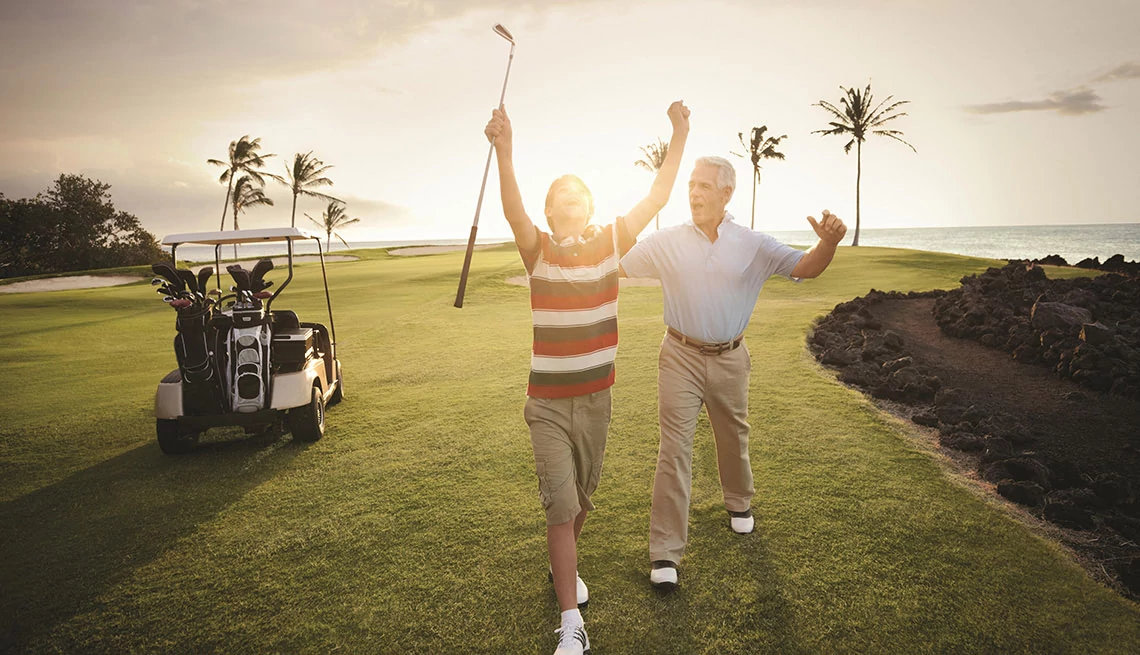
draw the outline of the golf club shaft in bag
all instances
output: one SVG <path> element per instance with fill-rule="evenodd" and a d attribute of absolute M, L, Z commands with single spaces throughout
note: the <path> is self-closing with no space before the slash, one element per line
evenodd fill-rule
<path fill-rule="evenodd" d="M 457 308 L 462 308 L 465 292 L 477 231 L 478 223 L 492 156 L 494 149 L 494 139 L 492 138 L 488 153 L 474 217 L 467 246 L 460 280 L 454 305 Z M 509 31 L 500 24 L 496 24 L 493 30 L 511 43 L 509 58 L 500 99 L 499 108 L 503 106 L 514 51 L 515 43 Z"/>

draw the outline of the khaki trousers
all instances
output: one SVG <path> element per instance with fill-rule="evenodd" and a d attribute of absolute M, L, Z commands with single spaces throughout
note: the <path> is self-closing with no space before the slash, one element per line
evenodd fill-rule
<path fill-rule="evenodd" d="M 718 355 L 704 355 L 666 335 L 660 348 L 658 387 L 660 442 L 654 482 L 650 523 L 650 561 L 666 560 L 679 564 L 687 543 L 688 519 L 691 489 L 693 440 L 698 416 L 703 403 L 707 411 L 714 434 L 718 468 L 725 507 L 731 511 L 749 510 L 754 491 L 748 446 L 750 427 L 747 419 L 748 395 L 751 360 L 745 345 Z"/>

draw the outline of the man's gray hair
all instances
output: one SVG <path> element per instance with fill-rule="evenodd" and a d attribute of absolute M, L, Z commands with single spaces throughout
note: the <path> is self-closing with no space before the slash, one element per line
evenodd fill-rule
<path fill-rule="evenodd" d="M 717 183 L 718 188 L 723 188 L 728 187 L 735 190 L 736 186 L 736 175 L 734 167 L 731 162 L 723 158 L 714 156 L 699 157 L 695 162 L 695 166 L 714 166 L 718 168 Z"/>

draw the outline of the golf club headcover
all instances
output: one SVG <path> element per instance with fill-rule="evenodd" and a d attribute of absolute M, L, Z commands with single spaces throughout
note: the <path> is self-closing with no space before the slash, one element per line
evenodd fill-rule
<path fill-rule="evenodd" d="M 251 273 L 251 290 L 256 293 L 264 289 L 267 285 L 263 283 L 263 278 L 266 273 L 273 269 L 274 265 L 271 259 L 261 259 L 255 265 Z"/>
<path fill-rule="evenodd" d="M 239 291 L 243 290 L 247 291 L 251 290 L 251 286 L 250 273 L 237 264 L 230 264 L 226 269 L 233 279 Z"/>
<path fill-rule="evenodd" d="M 157 275 L 162 277 L 168 281 L 172 289 L 180 292 L 185 290 L 185 283 L 176 270 L 171 264 L 164 262 L 152 264 L 152 271 Z"/>
<path fill-rule="evenodd" d="M 177 269 L 177 272 L 184 282 L 187 289 L 196 294 L 202 294 L 198 287 L 198 282 L 193 272 L 187 269 Z"/>
<path fill-rule="evenodd" d="M 200 294 L 206 295 L 207 287 L 209 280 L 213 274 L 213 268 L 209 266 L 204 266 L 198 273 L 197 280 Z"/>

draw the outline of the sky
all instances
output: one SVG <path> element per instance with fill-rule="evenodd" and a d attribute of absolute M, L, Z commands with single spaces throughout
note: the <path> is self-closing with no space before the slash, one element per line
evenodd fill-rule
<path fill-rule="evenodd" d="M 855 225 L 856 155 L 842 151 L 847 138 L 814 134 L 830 120 L 818 102 L 839 103 L 843 88 L 871 86 L 875 99 L 905 100 L 906 115 L 891 123 L 918 152 L 888 138 L 870 137 L 862 147 L 862 228 L 1135 223 L 1140 199 L 1140 3 L 1130 0 L 1000 0 L 600 1 L 414 0 L 313 2 L 178 0 L 0 0 L 0 192 L 9 198 L 34 197 L 62 173 L 77 173 L 109 183 L 115 208 L 135 214 L 154 234 L 217 230 L 226 192 L 208 158 L 225 159 L 229 143 L 244 135 L 260 138 L 271 172 L 282 174 L 295 153 L 309 152 L 331 166 L 332 193 L 362 222 L 342 232 L 351 241 L 465 239 L 470 231 L 488 152 L 483 130 L 502 88 L 511 46 L 491 29 L 503 23 L 516 38 L 505 103 L 514 128 L 516 170 L 527 211 L 539 221 L 549 182 L 566 172 L 580 175 L 595 193 L 598 223 L 624 213 L 648 192 L 653 174 L 634 166 L 643 146 L 671 136 L 666 108 L 680 98 L 691 110 L 691 130 L 675 192 L 661 216 L 662 227 L 689 219 L 684 185 L 696 156 L 719 155 L 734 161 L 740 185 L 728 210 L 748 222 L 752 204 L 750 166 L 737 135 L 761 124 L 782 140 L 783 161 L 764 161 L 756 199 L 756 228 L 769 231 L 808 229 L 805 217 L 829 210 Z M 289 225 L 289 189 L 271 182 L 265 192 L 277 205 L 252 208 L 240 218 L 242 229 Z M 479 224 L 479 238 L 509 238 L 493 162 Z M 301 198 L 297 225 L 324 211 L 324 201 Z"/>

